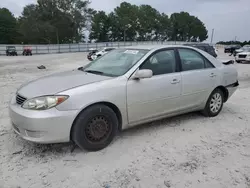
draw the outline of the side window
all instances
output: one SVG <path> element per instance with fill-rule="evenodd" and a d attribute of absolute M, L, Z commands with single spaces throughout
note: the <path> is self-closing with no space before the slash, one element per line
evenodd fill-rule
<path fill-rule="evenodd" d="M 171 73 L 175 72 L 176 68 L 176 63 L 175 54 L 174 50 L 166 50 L 158 52 L 149 58 L 140 68 L 141 69 L 149 69 L 153 71 L 153 75 L 158 75 Z"/>
<path fill-rule="evenodd" d="M 211 63 L 207 60 L 205 60 L 205 68 L 213 68 L 215 67 L 211 64 L 213 63 Z"/>
<path fill-rule="evenodd" d="M 187 71 L 191 70 L 204 69 L 205 67 L 205 59 L 197 52 L 193 50 L 187 49 L 179 49 L 178 52 L 179 50 L 180 60 L 181 58 L 182 71 Z"/>
<path fill-rule="evenodd" d="M 110 48 L 106 48 L 108 49 L 105 49 L 105 51 L 112 51 L 114 49 Z"/>

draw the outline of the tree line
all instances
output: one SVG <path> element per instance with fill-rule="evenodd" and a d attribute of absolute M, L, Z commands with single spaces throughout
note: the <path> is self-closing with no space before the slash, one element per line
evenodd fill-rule
<path fill-rule="evenodd" d="M 97 11 L 89 7 L 89 1 L 77 0 L 37 0 L 37 4 L 30 4 L 24 7 L 21 15 L 17 19 L 7 8 L 0 8 L 0 44 L 54 44 L 89 42 L 125 41 L 184 41 L 201 42 L 207 39 L 207 30 L 203 22 L 197 17 L 186 12 L 174 13 L 169 16 L 160 12 L 149 5 L 142 5 L 138 6 L 125 2 L 122 3 L 111 12 L 107 13 L 103 11 Z M 89 33 L 89 38 L 85 39 L 85 33 Z"/>
<path fill-rule="evenodd" d="M 237 44 L 238 46 L 238 44 L 242 46 L 246 45 L 250 45 L 250 40 L 248 41 L 243 41 L 245 42 L 237 41 L 220 41 L 216 44 L 227 45 L 233 45 Z"/>

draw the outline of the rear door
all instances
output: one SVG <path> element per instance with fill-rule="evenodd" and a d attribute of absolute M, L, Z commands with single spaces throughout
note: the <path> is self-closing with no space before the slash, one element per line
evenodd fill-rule
<path fill-rule="evenodd" d="M 182 89 L 181 100 L 181 104 L 184 109 L 189 108 L 195 107 L 201 105 L 208 97 L 215 87 L 216 83 L 216 79 L 218 79 L 218 73 L 216 68 L 201 54 L 195 50 L 191 49 L 183 48 L 178 48 L 178 52 L 181 64 Z"/>

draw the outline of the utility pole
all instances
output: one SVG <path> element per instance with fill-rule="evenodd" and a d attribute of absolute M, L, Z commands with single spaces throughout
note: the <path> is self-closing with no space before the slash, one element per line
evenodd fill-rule
<path fill-rule="evenodd" d="M 57 43 L 57 44 L 61 43 L 59 41 L 59 37 L 58 30 L 56 27 L 56 31 Z"/>
<path fill-rule="evenodd" d="M 212 45 L 214 34 L 214 29 L 212 29 L 211 42 Z"/>
<path fill-rule="evenodd" d="M 125 46 L 126 38 L 126 29 L 124 29 L 124 44 Z"/>

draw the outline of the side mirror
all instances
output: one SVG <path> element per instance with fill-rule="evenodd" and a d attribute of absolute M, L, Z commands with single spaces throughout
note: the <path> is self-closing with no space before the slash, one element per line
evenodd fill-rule
<path fill-rule="evenodd" d="M 154 75 L 153 74 L 152 70 L 148 69 L 143 69 L 141 70 L 137 70 L 133 76 L 132 75 L 132 79 L 139 79 L 150 78 Z"/>

